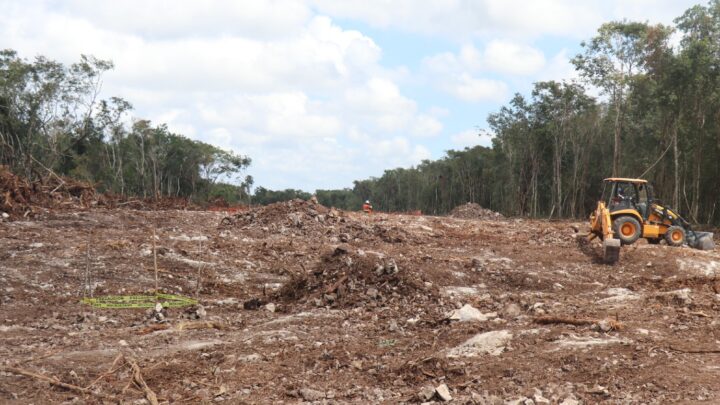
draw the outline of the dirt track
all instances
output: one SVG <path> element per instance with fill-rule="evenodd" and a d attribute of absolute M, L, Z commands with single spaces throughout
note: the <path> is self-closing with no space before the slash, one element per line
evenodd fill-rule
<path fill-rule="evenodd" d="M 145 401 L 146 393 L 134 382 L 130 363 L 136 362 L 148 387 L 161 402 L 293 403 L 304 401 L 335 403 L 387 403 L 441 401 L 431 388 L 447 384 L 453 403 L 493 403 L 531 398 L 536 403 L 687 403 L 720 401 L 720 344 L 715 277 L 720 268 L 720 253 L 639 243 L 623 249 L 619 266 L 598 263 L 599 245 L 578 246 L 570 223 L 510 219 L 488 220 L 339 212 L 297 201 L 243 213 L 221 225 L 224 214 L 211 212 L 112 210 L 58 211 L 32 221 L 0 222 L 0 398 L 1 403 L 33 403 Z M 95 295 L 143 293 L 154 287 L 152 228 L 157 227 L 157 248 L 161 290 L 194 297 L 200 273 L 199 309 L 168 309 L 162 324 L 151 309 L 95 309 L 79 303 L 89 262 L 89 283 Z M 81 394 L 13 371 L 19 368 L 88 390 Z M 447 320 L 449 312 L 469 303 L 481 320 L 463 321 Z M 475 344 L 462 344 L 476 336 Z"/>

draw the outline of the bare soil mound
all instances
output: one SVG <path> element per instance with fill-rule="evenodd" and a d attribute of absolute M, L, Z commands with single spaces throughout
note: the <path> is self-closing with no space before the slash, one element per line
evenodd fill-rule
<path fill-rule="evenodd" d="M 476 203 L 467 203 L 456 207 L 450 212 L 450 216 L 457 218 L 468 219 L 501 219 L 505 217 L 502 214 L 485 208 Z"/>

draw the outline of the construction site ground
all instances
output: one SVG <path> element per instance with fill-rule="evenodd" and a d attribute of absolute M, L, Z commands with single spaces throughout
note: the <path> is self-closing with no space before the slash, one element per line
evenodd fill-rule
<path fill-rule="evenodd" d="M 582 233 L 587 223 L 506 218 L 464 219 L 449 217 L 343 212 L 299 200 L 232 214 L 204 211 L 107 209 L 51 210 L 32 219 L 0 222 L 0 403 L 121 403 L 176 403 L 406 403 L 437 402 L 493 404 L 698 403 L 720 402 L 720 347 L 718 327 L 720 253 L 640 243 L 624 247 L 618 265 L 602 264 L 600 242 L 578 243 L 575 227 Z M 83 295 L 134 295 L 152 292 L 155 287 L 154 251 L 157 256 L 158 287 L 164 292 L 198 299 L 199 306 L 162 309 L 102 309 L 79 302 Z"/>

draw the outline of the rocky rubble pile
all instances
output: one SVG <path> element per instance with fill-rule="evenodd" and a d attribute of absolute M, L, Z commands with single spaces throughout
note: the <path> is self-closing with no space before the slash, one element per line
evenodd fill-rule
<path fill-rule="evenodd" d="M 439 294 L 437 288 L 419 278 L 417 274 L 409 271 L 402 264 L 389 257 L 366 253 L 360 250 L 356 251 L 345 245 L 340 245 L 321 257 L 316 266 L 308 273 L 295 276 L 277 292 L 277 298 L 287 303 L 307 304 L 311 306 L 325 306 L 345 308 L 362 306 L 367 307 L 381 307 L 399 304 L 408 304 L 410 300 L 414 301 L 413 308 L 437 301 Z"/>
<path fill-rule="evenodd" d="M 501 219 L 505 217 L 502 214 L 485 208 L 476 203 L 467 203 L 456 207 L 450 212 L 450 216 L 457 218 L 466 219 Z"/>
<path fill-rule="evenodd" d="M 279 202 L 255 208 L 248 211 L 240 212 L 224 218 L 221 223 L 223 225 L 231 225 L 243 227 L 252 226 L 272 226 L 273 228 L 281 226 L 300 228 L 311 227 L 317 223 L 334 222 L 338 222 L 340 214 L 337 210 L 328 208 L 311 200 L 307 201 L 300 199 L 294 199 L 286 202 Z"/>
<path fill-rule="evenodd" d="M 390 226 L 373 222 L 371 217 L 365 217 L 355 218 L 338 209 L 326 207 L 312 200 L 293 199 L 289 201 L 275 203 L 240 212 L 222 219 L 221 225 L 228 227 L 237 227 L 244 230 L 251 230 L 274 234 L 278 233 L 327 238 L 336 243 L 346 243 L 365 240 L 375 240 L 387 243 L 400 243 L 409 242 L 411 238 L 407 231 L 397 226 Z"/>

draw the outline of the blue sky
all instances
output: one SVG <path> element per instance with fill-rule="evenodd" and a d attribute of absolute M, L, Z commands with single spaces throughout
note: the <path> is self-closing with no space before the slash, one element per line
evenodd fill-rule
<path fill-rule="evenodd" d="M 668 24 L 696 2 L 664 0 L 535 0 L 366 0 L 362 2 L 331 0 L 221 0 L 33 1 L 0 0 L 0 46 L 17 50 L 24 58 L 42 54 L 68 64 L 84 53 L 115 61 L 115 69 L 104 77 L 102 96 L 121 96 L 135 105 L 130 119 L 147 118 L 167 125 L 176 132 L 248 155 L 254 160 L 249 170 L 257 185 L 275 189 L 296 188 L 307 190 L 352 187 L 353 180 L 382 175 L 383 170 L 414 165 L 425 159 L 437 159 L 447 150 L 491 142 L 489 135 L 477 136 L 489 113 L 496 111 L 516 92 L 527 93 L 535 81 L 568 79 L 576 76 L 568 59 L 580 51 L 580 41 L 590 38 L 603 21 L 626 19 Z"/>

